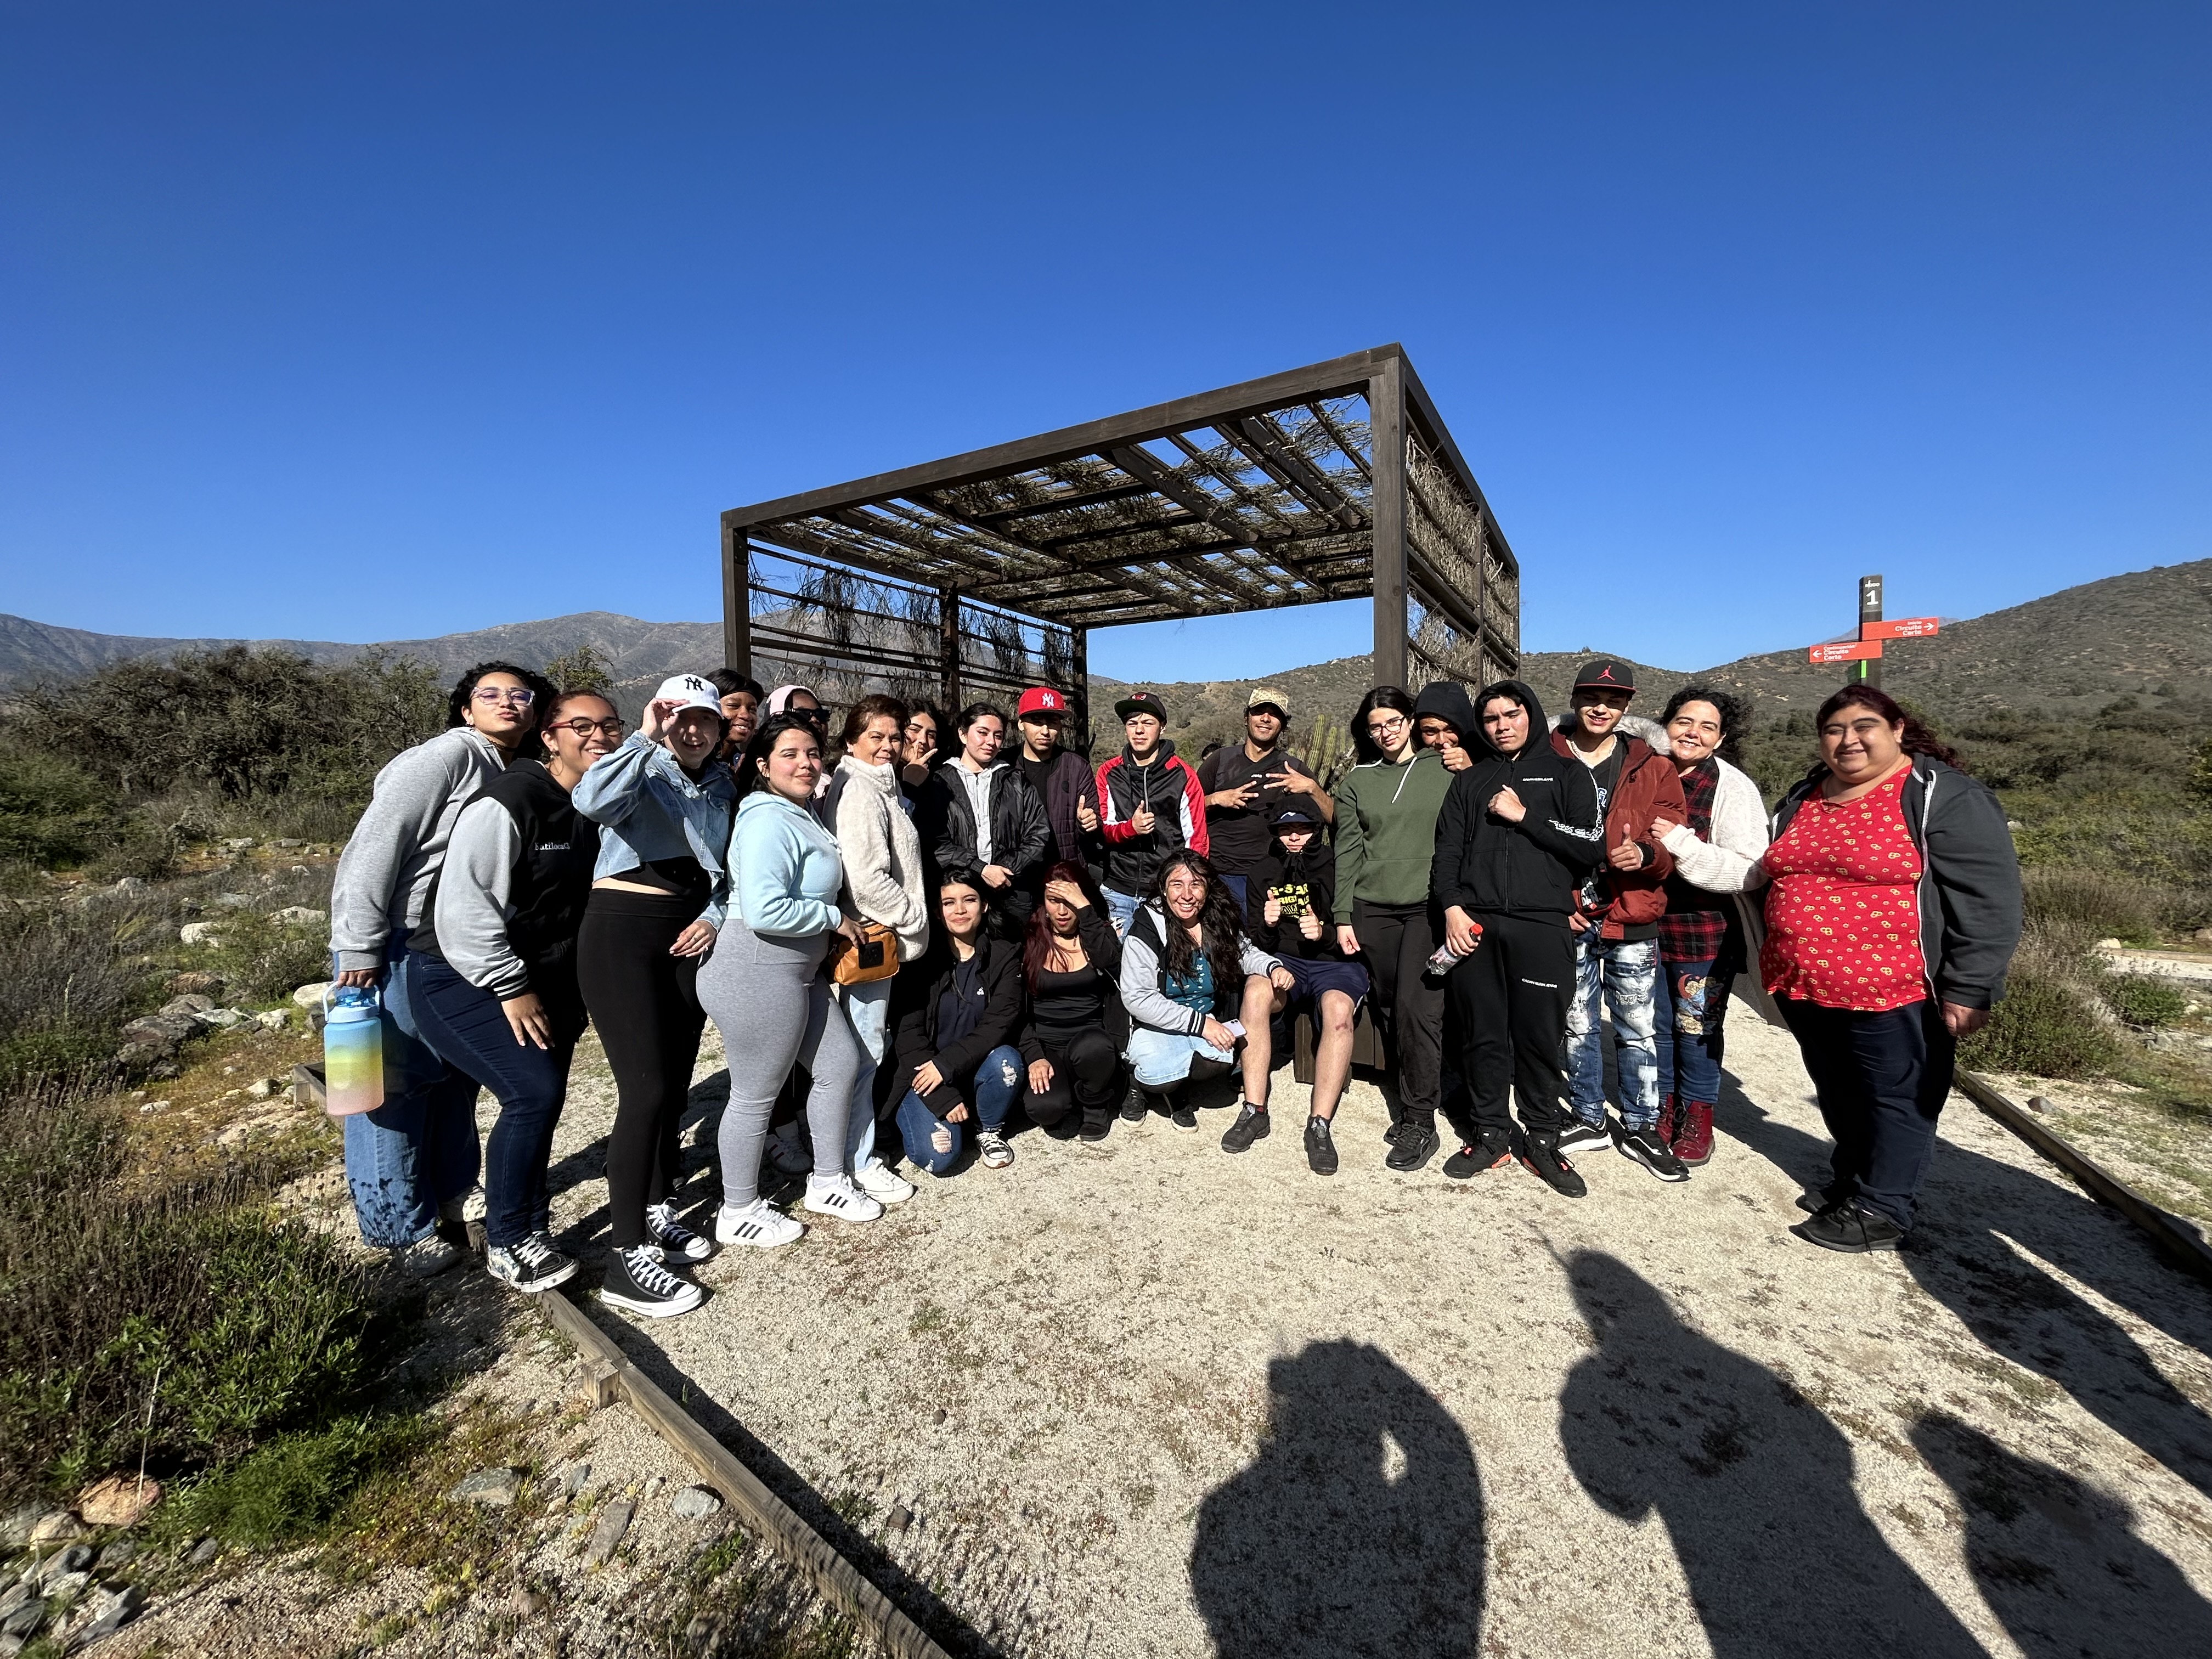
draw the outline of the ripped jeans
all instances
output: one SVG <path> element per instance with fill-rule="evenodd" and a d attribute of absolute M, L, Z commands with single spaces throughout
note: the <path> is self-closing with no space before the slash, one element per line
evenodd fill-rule
<path fill-rule="evenodd" d="M 1600 1003 L 1612 1014 L 1621 1126 L 1631 1132 L 1655 1126 L 1661 1105 L 1656 1031 L 1660 963 L 1658 940 L 1605 941 L 1592 927 L 1573 935 L 1575 981 L 1564 1040 L 1571 1105 L 1576 1117 L 1586 1124 L 1601 1124 L 1606 1109 Z"/>
<path fill-rule="evenodd" d="M 1024 1085 L 1026 1069 L 1016 1048 L 1004 1044 L 988 1053 L 970 1079 L 947 1079 L 969 1105 L 972 1122 L 981 1131 L 997 1131 L 1003 1126 Z M 939 1119 L 918 1094 L 909 1091 L 897 1109 L 896 1122 L 908 1161 L 933 1176 L 943 1176 L 958 1158 L 969 1124 Z"/>

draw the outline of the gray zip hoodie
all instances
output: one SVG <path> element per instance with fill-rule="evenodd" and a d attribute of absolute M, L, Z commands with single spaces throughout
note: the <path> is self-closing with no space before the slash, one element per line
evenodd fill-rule
<path fill-rule="evenodd" d="M 506 757 L 497 745 L 472 728 L 458 726 L 408 750 L 387 763 L 375 779 L 371 800 L 339 857 L 331 899 L 331 949 L 337 972 L 380 968 L 394 933 L 403 939 L 422 919 L 425 897 L 444 856 L 453 823 L 462 808 L 489 779 L 505 770 Z"/>

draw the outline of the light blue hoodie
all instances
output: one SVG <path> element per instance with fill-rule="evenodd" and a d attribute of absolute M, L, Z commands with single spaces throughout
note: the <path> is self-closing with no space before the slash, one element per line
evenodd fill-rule
<path fill-rule="evenodd" d="M 791 939 L 810 938 L 835 929 L 842 916 L 837 901 L 845 879 L 837 838 L 810 812 L 769 790 L 758 790 L 740 802 L 730 848 L 737 914 L 752 932 L 762 936 Z"/>
<path fill-rule="evenodd" d="M 710 760 L 697 781 L 689 777 L 667 748 L 634 733 L 619 747 L 589 767 L 571 793 L 576 811 L 603 826 L 593 880 L 615 877 L 655 860 L 690 855 L 713 880 L 712 896 L 701 918 L 719 930 L 726 915 L 730 888 L 726 864 L 735 786 L 726 767 Z"/>

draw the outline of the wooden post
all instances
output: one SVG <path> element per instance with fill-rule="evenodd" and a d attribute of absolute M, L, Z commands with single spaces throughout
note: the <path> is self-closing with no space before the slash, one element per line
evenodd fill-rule
<path fill-rule="evenodd" d="M 1373 632 L 1372 681 L 1376 685 L 1404 685 L 1407 662 L 1407 605 L 1405 404 L 1402 362 L 1393 356 L 1367 383 L 1372 448 L 1371 468 Z"/>
<path fill-rule="evenodd" d="M 1858 587 L 1861 638 L 1864 638 L 1865 623 L 1883 620 L 1883 577 L 1880 574 L 1870 574 L 1859 579 Z M 1861 659 L 1856 665 L 1859 683 L 1878 689 L 1881 683 L 1881 659 Z"/>
<path fill-rule="evenodd" d="M 750 575 L 749 539 L 743 526 L 723 525 L 721 554 L 724 611 L 724 665 L 738 673 L 750 676 Z"/>
<path fill-rule="evenodd" d="M 1071 694 L 1073 720 L 1070 722 L 1070 745 L 1089 757 L 1091 743 L 1088 681 L 1087 629 L 1078 625 L 1071 629 Z"/>
<path fill-rule="evenodd" d="M 957 719 L 961 701 L 961 642 L 959 625 L 959 598 L 957 587 L 940 587 L 940 690 L 946 719 Z M 939 732 L 940 753 L 951 753 L 950 732 Z"/>

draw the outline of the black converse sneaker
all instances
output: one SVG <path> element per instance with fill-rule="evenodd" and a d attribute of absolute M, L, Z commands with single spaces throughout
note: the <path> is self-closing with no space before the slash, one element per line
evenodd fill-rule
<path fill-rule="evenodd" d="M 1237 1153 L 1245 1151 L 1256 1140 L 1266 1137 L 1270 1132 L 1269 1115 L 1264 1107 L 1255 1107 L 1248 1102 L 1240 1102 L 1238 1116 L 1224 1135 L 1221 1143 L 1224 1152 Z"/>
<path fill-rule="evenodd" d="M 487 1246 L 486 1267 L 495 1279 L 524 1294 L 534 1294 L 550 1290 L 568 1281 L 577 1272 L 577 1263 L 556 1249 L 543 1233 L 532 1236 L 513 1246 Z"/>
<path fill-rule="evenodd" d="M 1331 1176 L 1337 1172 L 1340 1159 L 1334 1141 L 1330 1121 L 1318 1116 L 1309 1117 L 1304 1136 L 1304 1146 L 1310 1170 L 1318 1176 Z"/>
<path fill-rule="evenodd" d="M 1599 1117 L 1595 1123 L 1571 1115 L 1568 1122 L 1557 1134 L 1556 1144 L 1559 1151 L 1569 1153 L 1608 1145 L 1613 1139 L 1601 1106 Z"/>
<path fill-rule="evenodd" d="M 701 1286 L 667 1271 L 644 1245 L 611 1251 L 602 1288 L 602 1300 L 608 1304 L 649 1317 L 664 1317 L 686 1314 L 700 1305 L 705 1294 Z"/>
<path fill-rule="evenodd" d="M 713 1245 L 709 1240 L 692 1232 L 677 1219 L 672 1205 L 665 1201 L 649 1208 L 645 1218 L 648 1243 L 645 1247 L 658 1261 L 702 1261 L 713 1255 Z"/>

